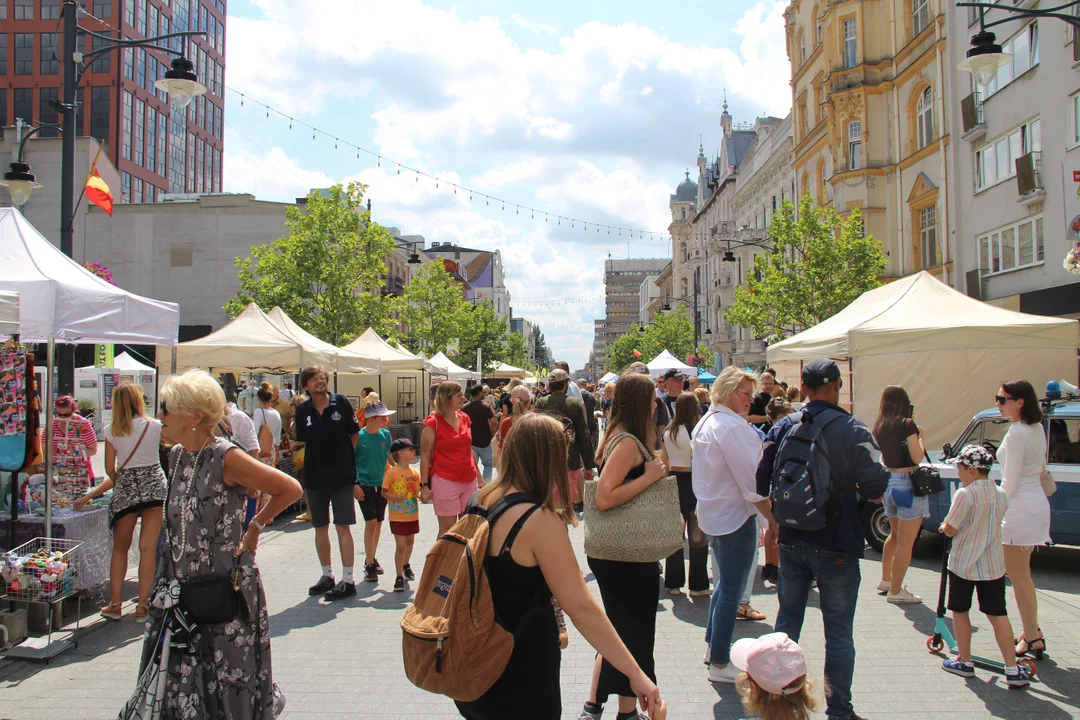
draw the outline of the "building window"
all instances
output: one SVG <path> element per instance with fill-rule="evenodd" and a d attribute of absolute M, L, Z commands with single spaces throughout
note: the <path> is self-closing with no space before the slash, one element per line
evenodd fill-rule
<path fill-rule="evenodd" d="M 136 177 L 134 179 L 134 185 L 131 202 L 143 203 L 143 179 Z"/>
<path fill-rule="evenodd" d="M 91 72 L 109 72 L 111 69 L 111 53 L 106 52 L 94 59 L 91 66 Z M 110 43 L 106 38 L 91 37 L 91 50 L 98 50 L 107 47 Z"/>
<path fill-rule="evenodd" d="M 913 37 L 918 35 L 929 25 L 929 13 L 928 0 L 912 0 L 913 12 Z"/>
<path fill-rule="evenodd" d="M 816 40 L 819 46 L 822 42 L 823 35 L 822 30 L 822 25 L 819 21 L 816 26 Z"/>
<path fill-rule="evenodd" d="M 133 98 L 131 93 L 125 91 L 123 94 L 123 108 L 122 131 L 122 158 L 130 161 L 132 153 L 132 132 Z"/>
<path fill-rule="evenodd" d="M 111 17 L 111 7 L 112 5 L 111 0 L 95 0 L 93 4 L 93 13 L 99 18 L 107 18 Z"/>
<path fill-rule="evenodd" d="M 13 88 L 13 101 L 14 119 L 22 119 L 24 123 L 28 123 L 33 119 L 32 108 L 32 88 Z"/>
<path fill-rule="evenodd" d="M 1026 219 L 1018 224 L 987 233 L 978 238 L 977 245 L 980 256 L 979 266 L 985 276 L 1039 264 L 1044 262 L 1043 217 L 1037 217 L 1033 219 Z"/>
<path fill-rule="evenodd" d="M 15 75 L 33 75 L 33 34 L 27 33 L 16 33 L 15 38 L 14 63 Z"/>
<path fill-rule="evenodd" d="M 144 133 L 145 121 L 145 101 L 136 98 L 135 103 L 134 149 L 134 163 L 140 166 L 144 166 L 144 155 L 145 137 Z M 142 194 L 137 193 L 137 197 Z"/>
<path fill-rule="evenodd" d="M 173 245 L 170 249 L 170 267 L 191 267 L 193 264 L 193 245 Z"/>
<path fill-rule="evenodd" d="M 136 75 L 135 80 L 137 85 L 141 88 L 147 87 L 146 78 L 146 50 L 140 47 L 137 51 L 138 55 L 137 56 L 135 69 Z"/>
<path fill-rule="evenodd" d="M 861 146 L 861 121 L 853 121 L 848 126 L 848 144 L 849 170 L 855 170 L 862 169 Z"/>
<path fill-rule="evenodd" d="M 100 143 L 105 144 L 109 134 L 109 121 L 111 112 L 110 103 L 110 87 L 91 87 L 90 128 L 90 134 Z"/>
<path fill-rule="evenodd" d="M 139 7 L 136 22 L 136 28 L 139 33 L 145 36 L 146 34 L 146 17 L 147 13 L 146 6 L 146 0 L 138 0 Z M 135 0 L 128 0 L 134 4 Z"/>
<path fill-rule="evenodd" d="M 214 192 L 221 192 L 221 175 L 222 159 L 221 150 L 215 148 L 213 151 L 213 160 L 214 164 L 213 169 L 213 184 Z"/>
<path fill-rule="evenodd" d="M 124 10 L 124 20 L 127 26 L 133 28 L 135 24 L 135 11 L 134 7 L 135 3 L 134 0 L 127 0 L 127 2 L 123 2 Z"/>
<path fill-rule="evenodd" d="M 167 177 L 166 170 L 167 142 L 168 137 L 167 112 L 162 112 L 158 114 L 157 149 L 157 161 L 156 170 L 157 174 L 163 177 Z"/>
<path fill-rule="evenodd" d="M 7 63 L 8 33 L 0 33 L 0 76 L 7 75 Z M 6 118 L 0 118 L 0 127 L 6 123 Z"/>
<path fill-rule="evenodd" d="M 14 5 L 14 20 L 34 20 L 34 0 L 15 0 Z"/>
<path fill-rule="evenodd" d="M 158 33 L 159 15 L 157 8 L 151 5 L 149 9 L 148 29 L 149 31 L 148 35 L 155 35 Z"/>
<path fill-rule="evenodd" d="M 804 36 L 801 31 L 799 35 L 800 61 L 800 67 L 806 63 L 807 56 L 806 49 L 806 44 Z"/>
<path fill-rule="evenodd" d="M 1002 52 L 1012 54 L 1012 62 L 999 68 L 996 76 L 985 89 L 986 96 L 990 97 L 1022 74 L 1039 64 L 1039 45 L 1038 26 L 1037 22 L 1033 22 L 1002 45 Z"/>
<path fill-rule="evenodd" d="M 153 172 L 156 166 L 156 111 L 151 107 L 146 108 L 145 131 L 145 146 L 146 160 L 145 167 Z"/>
<path fill-rule="evenodd" d="M 124 73 L 124 77 L 130 80 L 134 80 L 134 50 L 131 48 L 125 48 L 123 51 Z"/>
<path fill-rule="evenodd" d="M 41 8 L 41 20 L 54 20 L 60 18 L 60 0 L 41 0 L 40 4 Z"/>
<path fill-rule="evenodd" d="M 820 184 L 820 204 L 825 205 L 828 201 L 828 186 L 824 161 L 822 161 L 819 166 Z"/>
<path fill-rule="evenodd" d="M 1080 93 L 1072 95 L 1071 102 L 1073 114 L 1072 131 L 1072 143 L 1080 143 Z"/>
<path fill-rule="evenodd" d="M 851 68 L 856 66 L 856 51 L 857 47 L 856 26 L 856 22 L 854 18 L 843 21 L 843 46 L 842 50 L 843 54 L 844 64 L 845 68 Z"/>
<path fill-rule="evenodd" d="M 131 177 L 129 173 L 125 172 L 121 172 L 121 203 L 131 203 Z"/>
<path fill-rule="evenodd" d="M 40 38 L 39 58 L 40 62 L 40 73 L 44 75 L 54 75 L 59 73 L 58 47 L 59 37 L 59 33 L 41 33 Z"/>
<path fill-rule="evenodd" d="M 1007 180 L 1015 176 L 1015 162 L 1018 158 L 1031 152 L 1041 151 L 1041 121 L 1035 119 L 1005 135 L 995 139 L 976 151 L 975 156 L 975 180 L 977 192 Z"/>
<path fill-rule="evenodd" d="M 922 268 L 931 268 L 940 264 L 936 230 L 936 205 L 931 205 L 919 211 L 920 221 L 920 241 Z"/>
<path fill-rule="evenodd" d="M 933 94 L 931 88 L 927 87 L 922 94 L 918 102 L 916 118 L 917 126 L 917 145 L 918 149 L 922 149 L 931 143 L 933 139 Z"/>

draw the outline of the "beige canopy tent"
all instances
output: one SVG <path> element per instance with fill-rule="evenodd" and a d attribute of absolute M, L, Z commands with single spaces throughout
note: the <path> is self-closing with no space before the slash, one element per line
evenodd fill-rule
<path fill-rule="evenodd" d="M 434 368 L 433 372 L 440 374 L 453 381 L 462 382 L 475 381 L 479 382 L 481 378 L 478 372 L 463 368 L 455 363 L 441 351 L 430 359 L 430 362 Z"/>
<path fill-rule="evenodd" d="M 378 335 L 371 327 L 343 349 L 344 350 L 377 359 L 382 372 L 367 374 L 343 373 L 338 378 L 338 390 L 352 399 L 358 399 L 364 388 L 372 388 L 378 392 L 381 400 L 396 413 L 391 419 L 391 423 L 403 423 L 416 421 L 426 415 L 428 389 L 430 384 L 429 363 L 424 359 L 395 347 Z"/>
<path fill-rule="evenodd" d="M 1077 382 L 1077 350 L 1080 337 L 1077 321 L 1025 314 L 992 306 L 964 295 L 924 271 L 867 292 L 836 315 L 799 334 L 767 347 L 768 363 L 788 366 L 818 357 L 829 357 L 850 363 L 843 400 L 850 401 L 855 416 L 869 424 L 874 422 L 884 386 L 899 383 L 908 391 L 928 449 L 939 449 L 944 442 L 952 442 L 975 413 L 990 406 L 1002 379 L 1024 378 L 1032 382 L 1040 396 L 1047 380 L 1063 378 Z"/>
<path fill-rule="evenodd" d="M 400 351 L 378 335 L 372 328 L 369 328 L 355 340 L 344 347 L 345 350 L 367 357 L 378 358 L 382 371 L 418 371 L 424 369 L 424 361 L 409 353 Z"/>
<path fill-rule="evenodd" d="M 518 378 L 523 379 L 531 375 L 528 370 L 512 366 L 506 363 L 500 362 L 489 374 L 490 377 L 499 378 Z"/>
<path fill-rule="evenodd" d="M 378 358 L 366 356 L 333 346 L 308 332 L 295 323 L 280 307 L 275 306 L 266 316 L 287 335 L 296 340 L 304 346 L 322 351 L 335 359 L 331 365 L 326 366 L 328 370 L 340 372 L 375 373 L 380 370 L 380 362 Z"/>

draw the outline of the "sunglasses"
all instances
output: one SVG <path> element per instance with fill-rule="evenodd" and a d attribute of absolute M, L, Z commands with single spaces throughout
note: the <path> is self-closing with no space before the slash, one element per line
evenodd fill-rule
<path fill-rule="evenodd" d="M 73 412 L 69 411 L 65 413 L 61 412 L 56 412 L 56 416 L 60 418 L 68 418 L 72 417 Z"/>
<path fill-rule="evenodd" d="M 162 400 L 159 405 L 160 411 L 162 415 L 168 415 L 168 409 L 167 411 L 166 401 Z"/>
<path fill-rule="evenodd" d="M 995 395 L 995 400 L 997 404 L 1002 405 L 1006 404 L 1007 402 L 1015 400 L 1016 398 L 1008 396 Z"/>
<path fill-rule="evenodd" d="M 571 419 L 566 417 L 561 417 L 560 420 L 562 424 L 564 434 L 570 433 L 573 429 L 573 423 Z"/>

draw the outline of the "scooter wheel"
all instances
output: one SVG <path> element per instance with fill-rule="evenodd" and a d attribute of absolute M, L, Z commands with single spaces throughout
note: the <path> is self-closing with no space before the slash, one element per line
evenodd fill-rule
<path fill-rule="evenodd" d="M 1030 676 L 1034 678 L 1037 673 L 1037 668 L 1036 664 L 1033 659 L 1027 658 L 1021 658 L 1017 660 L 1017 664 L 1023 666 L 1027 669 Z"/>
<path fill-rule="evenodd" d="M 944 644 L 941 638 L 934 636 L 927 638 L 926 645 L 930 653 L 937 653 L 943 650 Z"/>

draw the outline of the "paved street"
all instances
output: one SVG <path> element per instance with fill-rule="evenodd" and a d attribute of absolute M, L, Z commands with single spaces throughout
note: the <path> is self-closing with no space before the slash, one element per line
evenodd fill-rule
<path fill-rule="evenodd" d="M 402 674 L 398 621 L 409 595 L 392 593 L 393 575 L 384 575 L 376 588 L 361 582 L 359 597 L 332 606 L 307 595 L 307 588 L 318 576 L 310 525 L 295 521 L 272 528 L 261 542 L 258 555 L 271 611 L 275 678 L 287 696 L 286 720 L 314 720 L 318 718 L 455 718 L 452 702 L 415 689 Z M 923 713 L 958 718 L 1070 718 L 1080 716 L 1080 569 L 1080 549 L 1057 548 L 1040 552 L 1036 559 L 1042 625 L 1052 654 L 1039 664 L 1041 681 L 1025 692 L 1005 689 L 1001 677 L 981 670 L 976 680 L 966 681 L 939 670 L 940 659 L 928 654 L 923 643 L 933 628 L 934 614 L 931 606 L 893 607 L 873 592 L 880 568 L 873 552 L 863 564 L 864 581 L 856 623 L 858 657 L 854 689 L 856 711 L 875 719 L 920 717 Z M 55 659 L 50 666 L 19 661 L 0 661 L 0 718 L 31 720 L 115 717 L 134 684 L 142 632 L 129 614 L 120 624 L 93 620 L 77 648 Z M 660 688 L 671 704 L 671 718 L 740 718 L 740 703 L 732 686 L 712 687 L 701 662 L 708 600 L 662 597 L 659 608 L 656 654 Z M 571 644 L 563 656 L 563 717 L 575 718 L 587 693 L 593 655 L 586 642 L 571 628 Z M 927 598 L 936 598 L 938 545 L 929 537 L 921 540 L 907 586 Z M 822 674 L 823 648 L 820 614 L 809 611 L 803 641 L 815 677 Z M 737 636 L 751 636 L 768 631 L 777 609 L 775 592 L 758 585 L 754 603 L 769 616 L 768 624 L 738 623 Z M 423 506 L 417 566 L 433 537 L 435 524 L 431 506 Z M 976 653 L 996 654 L 989 626 L 982 620 L 975 638 Z M 385 531 L 379 553 L 383 566 L 392 567 L 393 540 Z M 582 529 L 572 531 L 582 567 L 586 567 L 581 551 Z M 127 597 L 134 597 L 134 584 L 129 582 Z"/>

